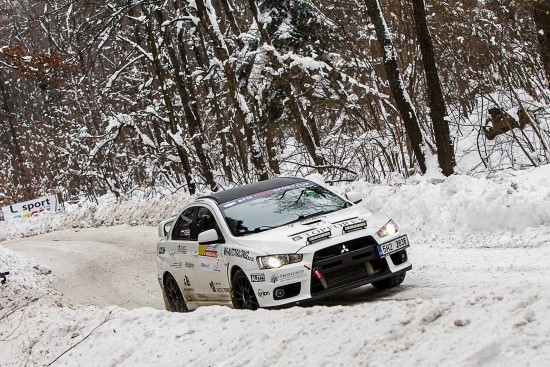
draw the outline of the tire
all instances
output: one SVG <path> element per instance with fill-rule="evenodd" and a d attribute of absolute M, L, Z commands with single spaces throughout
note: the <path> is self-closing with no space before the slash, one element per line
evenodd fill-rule
<path fill-rule="evenodd" d="M 178 284 L 174 278 L 171 274 L 166 274 L 164 284 L 163 294 L 165 301 L 165 306 L 168 311 L 175 312 L 187 312 L 189 311 L 186 304 Z"/>
<path fill-rule="evenodd" d="M 255 293 L 246 275 L 242 270 L 238 270 L 232 278 L 231 285 L 231 296 L 233 305 L 235 309 L 242 309 L 255 310 L 259 308 L 259 304 L 255 295 Z"/>
<path fill-rule="evenodd" d="M 400 285 L 404 281 L 406 274 L 407 273 L 403 273 L 397 275 L 386 278 L 379 281 L 373 282 L 372 285 L 376 288 L 380 290 L 388 289 L 396 287 Z"/>

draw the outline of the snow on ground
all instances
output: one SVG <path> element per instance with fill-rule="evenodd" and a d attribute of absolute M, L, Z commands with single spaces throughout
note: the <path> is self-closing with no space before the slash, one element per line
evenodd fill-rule
<path fill-rule="evenodd" d="M 0 271 L 10 270 L 7 283 L 0 286 L 0 366 L 99 366 L 186 365 L 199 366 L 330 365 L 363 366 L 367 365 L 540 366 L 550 361 L 550 290 L 548 286 L 550 247 L 550 165 L 526 171 L 504 172 L 489 179 L 457 175 L 447 179 L 422 178 L 391 186 L 375 185 L 359 182 L 335 188 L 340 192 L 350 189 L 362 191 L 366 207 L 392 214 L 404 230 L 410 233 L 413 268 L 402 287 L 378 293 L 369 285 L 319 304 L 280 310 L 238 311 L 223 307 L 206 307 L 188 314 L 175 314 L 147 307 L 127 309 L 120 305 L 105 307 L 79 305 L 54 289 L 59 275 L 54 262 L 46 267 L 21 255 L 24 246 L 19 242 L 3 242 L 4 246 L 21 246 L 17 253 L 0 245 Z M 108 233 L 135 231 L 136 239 L 154 227 L 130 226 L 155 223 L 159 218 L 168 217 L 189 199 L 174 195 L 137 202 L 109 203 L 108 197 L 98 204 L 71 208 L 69 212 L 0 225 L 0 239 L 15 238 L 65 228 L 77 228 L 49 234 L 65 241 L 80 241 L 76 236 L 84 233 L 92 243 L 124 245 L 106 237 Z M 98 229 L 102 236 L 78 228 L 120 224 L 127 225 Z M 45 236 L 34 237 L 37 243 L 47 241 Z M 100 292 L 102 281 L 92 286 Z M 128 257 L 126 267 L 135 265 Z"/>

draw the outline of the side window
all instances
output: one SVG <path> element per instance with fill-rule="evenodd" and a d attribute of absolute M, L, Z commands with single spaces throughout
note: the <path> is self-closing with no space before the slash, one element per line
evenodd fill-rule
<path fill-rule="evenodd" d="M 196 239 L 196 232 L 194 229 L 193 222 L 194 214 L 196 210 L 196 207 L 191 207 L 182 212 L 182 213 L 174 225 L 174 228 L 172 234 L 172 240 L 185 240 Z"/>
<path fill-rule="evenodd" d="M 199 207 L 197 214 L 197 235 L 202 232 L 211 229 L 216 229 L 217 232 L 220 233 L 214 216 L 211 211 L 204 207 Z"/>

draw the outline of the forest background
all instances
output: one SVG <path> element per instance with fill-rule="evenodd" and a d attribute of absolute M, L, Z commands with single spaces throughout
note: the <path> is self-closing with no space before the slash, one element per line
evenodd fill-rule
<path fill-rule="evenodd" d="M 302 0 L 163 0 L 3 0 L 0 6 L 0 206 L 50 193 L 59 193 L 66 200 L 85 197 L 92 200 L 110 191 L 118 197 L 179 191 L 192 193 L 225 188 L 283 174 L 304 176 L 321 173 L 326 183 L 363 180 L 374 183 L 404 180 L 436 166 L 444 174 L 487 174 L 507 168 L 517 169 L 546 164 L 550 158 L 550 0 L 471 1 L 375 0 L 316 1 Z"/>

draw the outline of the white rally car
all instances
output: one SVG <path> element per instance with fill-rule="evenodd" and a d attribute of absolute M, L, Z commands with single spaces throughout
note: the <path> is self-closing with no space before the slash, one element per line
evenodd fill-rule
<path fill-rule="evenodd" d="M 358 193 L 348 193 L 345 199 L 314 182 L 297 178 L 277 178 L 242 186 L 202 197 L 183 209 L 179 216 L 165 220 L 159 226 L 159 234 L 162 238 L 157 246 L 158 277 L 167 310 L 183 312 L 205 305 L 223 304 L 240 309 L 256 309 L 260 307 L 271 307 L 324 297 L 370 283 L 380 289 L 393 287 L 402 283 L 408 270 L 412 268 L 405 249 L 409 247 L 408 237 L 399 231 L 395 222 L 381 213 L 374 213 L 356 204 L 362 200 Z"/>

